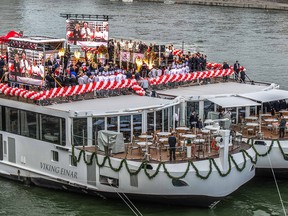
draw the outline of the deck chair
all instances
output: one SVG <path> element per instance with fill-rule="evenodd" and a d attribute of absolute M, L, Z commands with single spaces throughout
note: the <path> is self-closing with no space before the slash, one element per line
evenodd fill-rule
<path fill-rule="evenodd" d="M 135 137 L 133 134 L 131 145 L 130 145 L 128 150 L 130 150 L 130 154 L 132 155 L 132 153 L 135 149 L 136 150 L 140 153 L 140 149 L 141 149 L 139 145 L 137 145 L 135 141 Z"/>

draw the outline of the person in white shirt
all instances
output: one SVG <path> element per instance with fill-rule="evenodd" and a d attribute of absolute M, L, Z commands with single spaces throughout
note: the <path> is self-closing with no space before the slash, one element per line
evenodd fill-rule
<path fill-rule="evenodd" d="M 39 68 L 40 76 L 43 78 L 45 76 L 45 72 L 44 61 L 44 57 L 43 59 L 42 57 L 41 62 L 39 66 Z"/>
<path fill-rule="evenodd" d="M 23 51 L 22 55 L 22 59 L 20 61 L 20 69 L 21 73 L 25 75 L 26 76 L 30 75 L 29 74 L 30 68 L 30 66 L 26 58 L 26 55 Z"/>
<path fill-rule="evenodd" d="M 179 117 L 177 113 L 175 111 L 174 116 L 175 124 L 175 128 L 177 128 L 178 127 Z"/>
<path fill-rule="evenodd" d="M 94 37 L 96 40 L 97 41 L 102 40 L 104 38 L 104 34 L 100 31 L 99 26 L 96 26 L 95 33 L 94 32 Z"/>
<path fill-rule="evenodd" d="M 35 60 L 33 61 L 32 70 L 32 75 L 35 76 L 40 76 L 40 69 L 38 65 L 37 64 L 37 60 Z"/>
<path fill-rule="evenodd" d="M 85 26 L 81 29 L 81 35 L 82 39 L 89 41 L 91 39 L 92 33 L 89 27 L 88 28 L 88 23 L 86 22 L 85 21 L 83 25 Z"/>

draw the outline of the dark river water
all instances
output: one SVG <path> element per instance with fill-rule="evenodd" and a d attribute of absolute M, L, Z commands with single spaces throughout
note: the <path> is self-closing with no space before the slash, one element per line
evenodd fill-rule
<path fill-rule="evenodd" d="M 208 57 L 208 61 L 220 63 L 226 61 L 232 65 L 237 59 L 247 70 L 248 76 L 254 80 L 279 83 L 282 89 L 288 89 L 287 83 L 288 67 L 288 13 L 284 11 L 272 11 L 223 7 L 214 7 L 190 5 L 173 5 L 139 2 L 127 3 L 105 0 L 63 0 L 59 1 L 53 0 L 1 0 L 0 7 L 0 35 L 6 34 L 9 30 L 24 31 L 24 35 L 33 35 L 65 37 L 65 19 L 60 17 L 60 13 L 94 14 L 111 16 L 109 23 L 110 37 L 117 38 L 134 39 L 163 44 L 173 43 L 177 47 L 181 48 L 183 41 L 185 51 L 199 51 L 205 53 Z M 134 215 L 122 201 L 103 200 L 80 195 L 26 186 L 5 180 L 0 179 L 0 215 L 17 215 L 22 216 L 27 215 L 67 215 L 71 216 L 96 215 Z M 213 209 L 188 208 L 136 203 L 137 207 L 143 215 L 208 215 L 214 216 L 237 215 L 249 216 L 284 215 L 279 196 L 273 179 L 257 178 L 241 188 L 221 202 Z M 287 210 L 288 202 L 288 180 L 278 180 L 279 188 L 284 205 Z"/>

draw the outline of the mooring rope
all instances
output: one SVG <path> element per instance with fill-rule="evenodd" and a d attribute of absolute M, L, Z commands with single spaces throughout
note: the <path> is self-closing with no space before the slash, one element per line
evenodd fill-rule
<path fill-rule="evenodd" d="M 125 198 L 129 201 L 127 202 L 115 188 L 115 187 L 112 186 L 109 181 L 107 181 L 108 183 L 113 189 L 117 194 L 130 209 L 136 216 L 141 215 L 139 216 L 143 216 L 143 215 L 138 209 L 132 202 L 125 194 L 125 193 L 122 192 L 123 196 L 125 196 Z M 130 205 L 131 203 L 132 207 Z"/>
<path fill-rule="evenodd" d="M 273 177 L 276 187 L 280 201 L 280 202 L 282 206 L 283 211 L 285 216 L 287 216 L 283 201 L 279 188 L 277 181 L 272 165 L 271 161 L 270 156 L 271 155 L 267 154 L 269 162 Z M 266 146 L 267 150 L 268 150 L 267 144 Z"/>

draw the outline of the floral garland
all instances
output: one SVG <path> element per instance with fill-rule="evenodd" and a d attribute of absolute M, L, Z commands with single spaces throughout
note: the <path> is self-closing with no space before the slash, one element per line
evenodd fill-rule
<path fill-rule="evenodd" d="M 86 165 L 91 165 L 95 157 L 96 163 L 100 168 L 105 166 L 107 160 L 111 170 L 115 172 L 120 172 L 124 165 L 127 171 L 131 175 L 138 175 L 143 168 L 144 172 L 150 180 L 157 176 L 161 167 L 163 167 L 164 172 L 170 179 L 174 179 L 176 180 L 180 179 L 185 178 L 189 171 L 191 166 L 196 171 L 196 176 L 203 180 L 208 179 L 212 172 L 212 165 L 215 167 L 219 175 L 222 177 L 229 175 L 231 171 L 232 163 L 235 165 L 237 171 L 241 172 L 245 169 L 246 165 L 246 155 L 250 159 L 253 164 L 256 164 L 257 160 L 253 160 L 253 159 L 245 150 L 241 150 L 244 159 L 244 163 L 242 167 L 239 167 L 232 155 L 229 155 L 228 161 L 229 163 L 229 167 L 226 173 L 222 173 L 220 169 L 213 158 L 208 158 L 209 162 L 209 172 L 205 175 L 201 175 L 198 168 L 196 166 L 193 161 L 189 160 L 187 167 L 184 173 L 180 176 L 175 176 L 171 175 L 166 166 L 165 162 L 159 162 L 154 174 L 151 175 L 148 171 L 151 170 L 146 167 L 150 163 L 147 161 L 143 161 L 137 170 L 130 170 L 126 159 L 122 159 L 120 163 L 119 167 L 113 167 L 111 160 L 109 156 L 105 156 L 102 162 L 100 162 L 98 156 L 94 151 L 92 154 L 89 161 L 87 159 L 85 150 L 79 150 L 80 152 L 76 158 L 75 155 L 75 147 L 76 146 L 72 145 L 72 158 L 76 160 L 77 163 L 79 163 L 82 157 Z"/>

